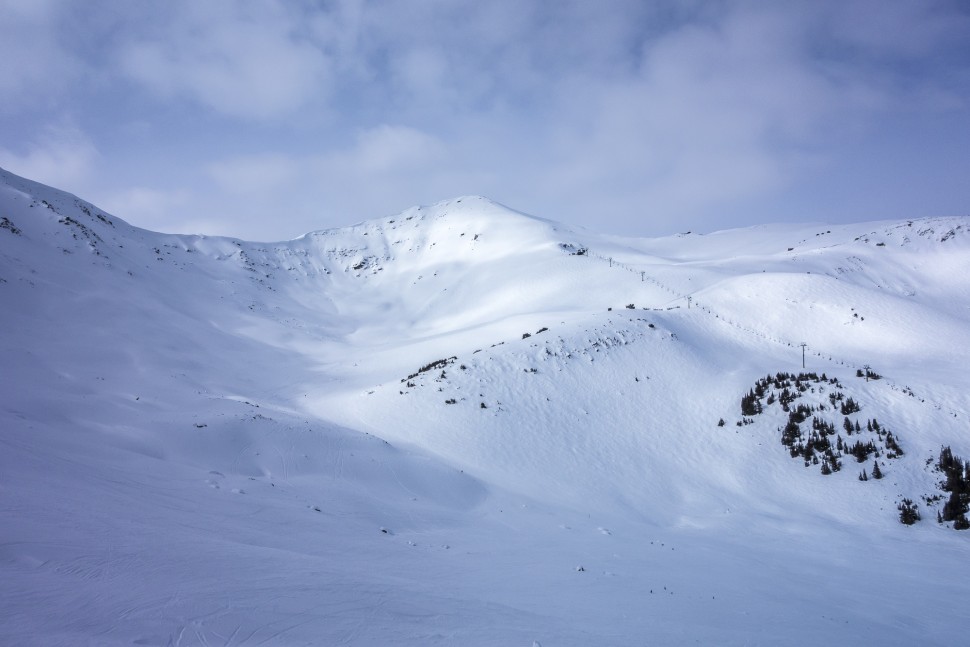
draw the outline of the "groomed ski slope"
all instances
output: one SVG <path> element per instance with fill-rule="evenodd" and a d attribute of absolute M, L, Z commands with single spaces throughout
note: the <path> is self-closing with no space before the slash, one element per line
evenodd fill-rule
<path fill-rule="evenodd" d="M 970 338 L 970 246 L 966 218 L 830 225 L 778 225 L 656 239 L 618 239 L 519 214 L 483 198 L 467 197 L 277 244 L 139 230 L 69 194 L 0 171 L 0 505 L 0 643 L 16 645 L 363 645 L 896 644 L 958 644 L 962 639 L 970 535 L 936 523 L 936 508 L 921 499 L 939 492 L 932 464 L 943 444 L 970 458 L 966 338 Z M 852 418 L 874 418 L 897 435 L 905 455 L 880 461 L 886 478 L 859 482 L 861 465 L 846 454 L 842 471 L 826 476 L 790 457 L 779 436 L 787 416 L 776 406 L 741 426 L 740 398 L 766 374 L 800 371 L 804 341 L 807 371 L 823 372 L 862 407 Z M 923 520 L 912 527 L 899 524 L 896 506 L 904 496 L 918 502 Z M 866 365 L 883 377 L 869 382 L 855 376 Z M 803 395 L 823 403 L 834 386 Z"/>

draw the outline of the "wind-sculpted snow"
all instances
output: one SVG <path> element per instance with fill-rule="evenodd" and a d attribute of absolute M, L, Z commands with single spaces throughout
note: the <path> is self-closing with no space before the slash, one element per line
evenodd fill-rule
<path fill-rule="evenodd" d="M 0 171 L 0 490 L 4 519 L 0 556 L 0 644 L 369 644 L 582 645 L 677 644 L 960 644 L 970 538 L 951 514 L 959 457 L 969 457 L 970 236 L 966 217 L 840 225 L 775 225 L 654 239 L 620 239 L 532 218 L 480 197 L 463 197 L 348 227 L 270 243 L 147 232 L 74 196 Z M 791 400 L 796 385 L 761 381 L 804 372 L 819 377 Z M 913 526 L 898 522 L 908 509 L 921 515 Z"/>

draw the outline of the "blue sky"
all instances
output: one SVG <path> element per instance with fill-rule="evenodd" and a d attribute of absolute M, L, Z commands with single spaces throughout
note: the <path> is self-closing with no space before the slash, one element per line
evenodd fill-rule
<path fill-rule="evenodd" d="M 252 240 L 280 240 L 466 194 L 482 194 L 523 212 L 611 233 L 649 236 L 784 221 L 846 221 L 970 214 L 970 7 L 963 1 L 819 0 L 809 2 L 462 0 L 204 0 L 0 0 L 0 167 L 78 194 L 134 224 L 161 231 L 231 235 Z"/>

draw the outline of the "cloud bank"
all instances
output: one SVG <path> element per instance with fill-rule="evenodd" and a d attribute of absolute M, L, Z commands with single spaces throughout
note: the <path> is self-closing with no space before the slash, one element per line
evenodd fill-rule
<path fill-rule="evenodd" d="M 75 191 L 136 224 L 171 231 L 204 231 L 258 239 L 281 239 L 463 194 L 479 193 L 536 215 L 623 234 L 650 235 L 788 220 L 851 220 L 970 213 L 970 146 L 970 14 L 961 2 L 713 2 L 511 2 L 346 0 L 322 3 L 263 0 L 202 3 L 183 1 L 137 3 L 3 0 L 0 6 L 0 87 L 10 99 L 1 108 L 0 166 Z"/>

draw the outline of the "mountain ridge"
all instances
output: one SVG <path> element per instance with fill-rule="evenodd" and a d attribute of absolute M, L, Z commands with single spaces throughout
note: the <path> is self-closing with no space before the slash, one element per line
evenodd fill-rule
<path fill-rule="evenodd" d="M 813 643 L 829 641 L 948 644 L 962 636 L 957 618 L 965 586 L 958 565 L 970 557 L 966 536 L 934 520 L 945 504 L 935 464 L 942 445 L 967 458 L 968 358 L 970 245 L 965 218 L 830 225 L 779 225 L 650 239 L 620 239 L 525 216 L 484 198 L 464 197 L 278 243 L 149 232 L 70 195 L 3 172 L 0 177 L 0 296 L 3 300 L 0 390 L 0 486 L 11 522 L 0 556 L 8 620 L 0 625 L 5 642 L 178 643 L 189 627 L 198 642 L 229 641 L 428 644 L 448 635 L 475 644 L 627 644 L 648 638 L 664 643 Z M 826 475 L 812 424 L 832 423 L 841 442 L 872 441 L 881 454 L 861 460 L 840 448 L 841 468 Z M 810 378 L 790 405 L 814 407 L 790 447 L 781 434 L 791 416 L 776 401 L 803 370 L 835 381 Z M 765 376 L 790 375 L 788 387 L 765 386 L 758 414 L 745 413 L 742 400 Z M 924 519 L 910 528 L 897 520 L 902 500 L 915 501 Z M 846 416 L 861 424 L 858 435 L 840 431 Z M 843 415 L 837 405 L 849 398 L 862 410 Z M 878 462 L 885 478 L 858 480 Z M 884 430 L 890 430 L 904 453 L 896 457 Z M 216 594 L 210 582 L 237 582 Z M 266 604 L 285 598 L 292 609 Z"/>

